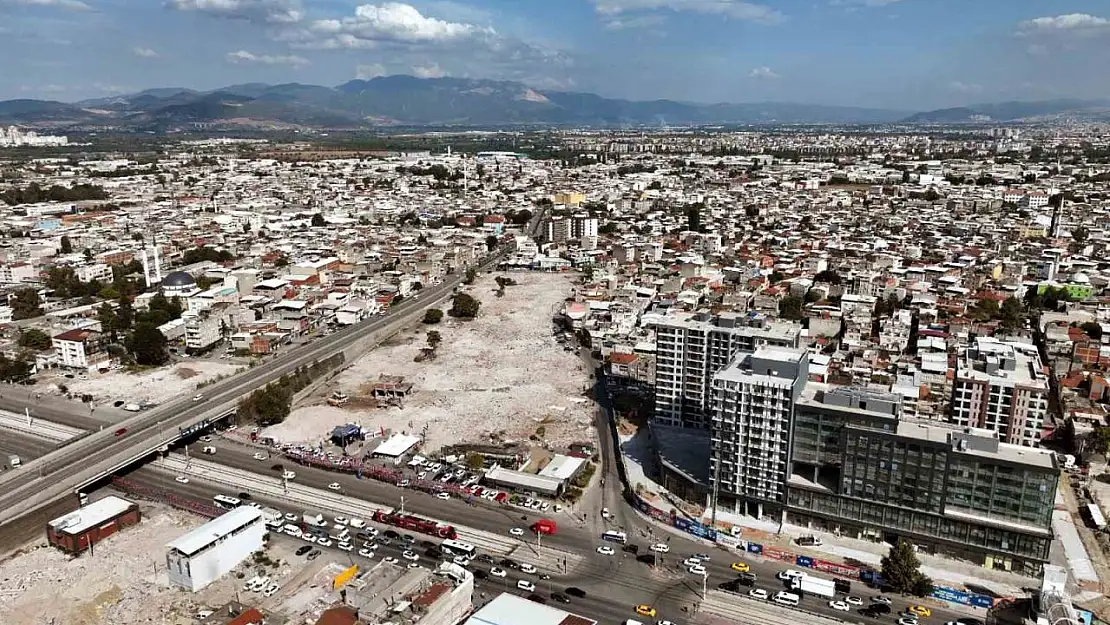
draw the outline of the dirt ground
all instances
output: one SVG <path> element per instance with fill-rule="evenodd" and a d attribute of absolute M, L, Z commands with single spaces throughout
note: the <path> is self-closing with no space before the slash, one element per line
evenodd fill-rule
<path fill-rule="evenodd" d="M 407 331 L 354 363 L 334 379 L 327 392 L 338 390 L 353 398 L 351 404 L 342 408 L 320 405 L 297 408 L 285 422 L 267 429 L 265 435 L 287 442 L 317 442 L 338 425 L 356 423 L 370 429 L 384 428 L 418 434 L 427 428 L 426 451 L 433 451 L 447 444 L 489 442 L 491 433 L 499 433 L 502 441 L 526 440 L 542 426 L 542 439 L 554 446 L 592 439 L 590 404 L 583 395 L 589 376 L 575 353 L 565 351 L 552 335 L 552 319 L 572 290 L 573 276 L 526 272 L 501 274 L 494 272 L 480 279 L 467 290 L 482 303 L 478 317 L 472 321 L 459 321 L 445 315 L 443 323 Z M 415 386 L 401 407 L 371 408 L 357 398 L 382 374 L 403 377 Z M 426 345 L 426 331 L 437 330 L 443 338 L 432 361 L 413 362 Z M 495 296 L 494 276 L 503 274 L 519 283 L 507 288 L 503 297 Z"/>
<path fill-rule="evenodd" d="M 96 546 L 95 553 L 72 558 L 45 543 L 0 564 L 0 623 L 7 625 L 127 625 L 157 622 L 174 623 L 181 617 L 194 615 L 202 608 L 220 607 L 234 598 L 243 581 L 233 571 L 196 594 L 169 585 L 164 556 L 166 543 L 203 523 L 205 519 L 149 502 L 140 502 L 144 519 L 139 525 L 125 529 Z M 289 572 L 288 562 L 294 560 L 286 547 L 278 545 L 268 550 L 269 557 L 284 562 L 280 567 L 266 569 L 271 576 Z M 251 578 L 259 565 L 252 563 L 238 568 Z M 258 599 L 257 595 L 249 594 L 242 598 Z"/>
<path fill-rule="evenodd" d="M 187 361 L 135 374 L 124 371 L 112 371 L 106 374 L 92 373 L 84 380 L 77 378 L 66 378 L 60 375 L 45 376 L 35 387 L 45 393 L 62 394 L 57 385 L 62 384 L 75 396 L 90 394 L 96 404 L 110 403 L 118 400 L 159 404 L 173 400 L 183 395 L 191 395 L 197 392 L 197 385 L 210 382 L 220 377 L 229 377 L 244 367 L 207 361 Z"/>

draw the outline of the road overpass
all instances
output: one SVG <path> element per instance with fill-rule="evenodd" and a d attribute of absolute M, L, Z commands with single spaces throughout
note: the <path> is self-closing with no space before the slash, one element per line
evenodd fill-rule
<path fill-rule="evenodd" d="M 298 368 L 340 353 L 355 357 L 382 338 L 416 319 L 427 307 L 439 303 L 451 295 L 464 278 L 464 272 L 453 274 L 441 284 L 425 288 L 391 309 L 388 314 L 353 325 L 287 353 L 281 354 L 265 363 L 207 388 L 204 400 L 197 402 L 182 398 L 127 419 L 103 430 L 92 432 L 70 441 L 68 445 L 25 464 L 21 470 L 0 473 L 0 536 L 16 520 L 47 505 L 54 509 L 59 501 L 85 487 L 158 452 L 164 451 L 180 440 L 234 413 L 241 397 Z M 506 251 L 502 249 L 486 256 L 475 268 L 483 272 L 496 265 Z M 528 226 L 529 235 L 537 231 L 545 213 L 541 209 Z"/>

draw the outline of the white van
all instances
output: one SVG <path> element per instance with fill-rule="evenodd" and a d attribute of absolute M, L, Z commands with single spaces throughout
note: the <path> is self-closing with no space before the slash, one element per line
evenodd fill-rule
<path fill-rule="evenodd" d="M 784 591 L 779 591 L 773 598 L 773 602 L 783 605 L 795 607 L 799 605 L 800 597 L 796 594 Z"/>
<path fill-rule="evenodd" d="M 628 619 L 622 624 L 625 625 L 644 625 L 643 623 L 634 619 Z"/>

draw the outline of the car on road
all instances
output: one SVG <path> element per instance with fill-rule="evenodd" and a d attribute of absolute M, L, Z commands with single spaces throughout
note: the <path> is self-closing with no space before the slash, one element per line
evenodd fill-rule
<path fill-rule="evenodd" d="M 893 603 L 892 599 L 888 597 L 881 595 L 871 597 L 871 603 L 890 605 Z"/>
<path fill-rule="evenodd" d="M 609 519 L 611 515 L 610 511 L 607 507 L 603 507 L 601 511 L 601 516 L 606 519 Z"/>
<path fill-rule="evenodd" d="M 660 553 L 669 553 L 669 546 L 664 543 L 657 543 L 650 546 L 649 549 L 652 551 Z"/>
<path fill-rule="evenodd" d="M 545 604 L 547 599 L 537 594 L 533 593 L 528 596 L 527 600 L 535 602 L 541 604 Z"/>
<path fill-rule="evenodd" d="M 780 580 L 785 581 L 790 581 L 796 578 L 804 577 L 806 574 L 796 570 L 788 569 L 780 572 L 775 576 Z"/>
<path fill-rule="evenodd" d="M 189 479 L 187 477 L 179 475 L 175 479 L 176 482 L 183 484 L 187 484 L 189 483 Z"/>
<path fill-rule="evenodd" d="M 341 542 L 336 546 L 341 550 L 347 552 L 351 552 L 353 549 L 353 545 L 347 542 Z"/>
<path fill-rule="evenodd" d="M 632 554 L 637 555 L 639 551 L 639 545 L 635 544 L 628 544 L 624 546 L 620 549 L 624 552 Z"/>
<path fill-rule="evenodd" d="M 394 530 L 390 529 L 382 533 L 387 537 L 394 539 L 400 538 L 400 534 Z"/>
<path fill-rule="evenodd" d="M 516 527 L 510 529 L 508 533 L 513 536 L 517 536 L 518 537 L 523 535 L 524 533 L 523 529 Z"/>
<path fill-rule="evenodd" d="M 267 457 L 266 455 L 260 452 L 256 452 L 258 453 L 253 454 L 253 458 L 256 460 L 262 461 L 266 459 Z"/>
<path fill-rule="evenodd" d="M 119 437 L 120 437 L 127 433 L 127 428 L 123 427 L 125 428 L 120 428 L 115 431 L 114 436 Z"/>
<path fill-rule="evenodd" d="M 598 554 L 610 556 L 615 554 L 614 548 L 609 546 L 603 545 L 597 547 L 596 551 Z"/>
<path fill-rule="evenodd" d="M 916 618 L 902 617 L 897 620 L 897 625 L 919 625 L 919 621 Z"/>
<path fill-rule="evenodd" d="M 283 471 L 282 476 L 283 479 L 287 480 L 291 480 L 295 479 L 296 475 L 296 473 L 292 471 Z"/>
<path fill-rule="evenodd" d="M 326 538 L 320 538 L 316 544 L 322 547 L 329 547 L 333 545 L 333 543 L 330 539 Z"/>
<path fill-rule="evenodd" d="M 507 572 L 503 569 L 495 566 L 491 568 L 490 573 L 493 577 L 504 578 L 507 576 Z"/>
<path fill-rule="evenodd" d="M 758 588 L 753 588 L 748 592 L 748 596 L 757 599 L 763 600 L 767 600 L 769 596 L 768 592 L 764 589 Z"/>
<path fill-rule="evenodd" d="M 687 567 L 698 565 L 702 564 L 702 560 L 696 557 L 690 557 L 683 561 L 683 565 Z"/>
<path fill-rule="evenodd" d="M 565 604 L 570 603 L 570 599 L 566 595 L 556 592 L 552 592 L 550 596 L 554 601 Z"/>
<path fill-rule="evenodd" d="M 265 597 L 270 597 L 275 594 L 280 590 L 280 585 L 276 583 L 273 583 L 264 590 L 263 595 Z"/>
<path fill-rule="evenodd" d="M 374 551 L 367 548 L 359 549 L 358 554 L 359 555 L 366 558 L 371 558 L 375 555 Z"/>
<path fill-rule="evenodd" d="M 333 518 L 334 522 L 334 526 L 336 529 L 340 529 L 348 525 L 349 521 L 346 517 L 342 516 L 337 516 Z"/>
<path fill-rule="evenodd" d="M 201 394 L 197 394 L 192 397 L 192 401 L 194 402 L 198 402 L 202 400 L 203 399 L 203 395 Z"/>
<path fill-rule="evenodd" d="M 484 553 L 479 553 L 475 558 L 477 561 L 491 564 L 495 562 L 495 559 L 491 555 Z"/>
<path fill-rule="evenodd" d="M 696 558 L 704 562 L 710 561 L 711 559 L 710 555 L 703 553 L 695 553 L 692 557 Z"/>
<path fill-rule="evenodd" d="M 383 562 L 396 565 L 400 562 L 397 558 L 391 556 L 383 558 Z"/>
<path fill-rule="evenodd" d="M 453 563 L 460 566 L 466 567 L 470 565 L 470 559 L 464 556 L 460 555 L 461 556 L 455 556 L 452 560 Z"/>
<path fill-rule="evenodd" d="M 753 586 L 757 580 L 757 576 L 755 574 L 748 572 L 744 573 L 737 574 L 736 582 L 741 585 L 748 586 Z"/>
<path fill-rule="evenodd" d="M 850 605 L 855 606 L 861 606 L 863 602 L 861 597 L 853 596 L 846 596 L 843 600 Z"/>
<path fill-rule="evenodd" d="M 299 518 L 296 514 L 292 513 L 287 513 L 284 515 L 284 519 L 288 522 L 296 522 Z"/>
<path fill-rule="evenodd" d="M 330 483 L 329 483 L 327 487 L 329 490 L 338 491 L 342 488 L 341 487 L 338 483 L 334 482 Z"/>
<path fill-rule="evenodd" d="M 527 563 L 522 563 L 519 568 L 522 573 L 529 574 L 537 574 L 537 569 L 534 565 Z"/>
<path fill-rule="evenodd" d="M 583 590 L 576 587 L 569 587 L 564 591 L 566 595 L 578 598 L 585 598 L 588 594 Z"/>
<path fill-rule="evenodd" d="M 750 567 L 747 563 L 741 562 L 733 562 L 730 566 L 731 570 L 738 572 L 745 573 L 750 571 Z"/>
<path fill-rule="evenodd" d="M 415 561 L 419 559 L 419 555 L 412 551 L 407 550 L 402 553 L 402 557 L 409 560 Z"/>
<path fill-rule="evenodd" d="M 833 600 L 828 602 L 828 607 L 829 607 L 835 610 L 847 612 L 851 609 L 849 605 L 846 602 L 838 600 Z"/>
<path fill-rule="evenodd" d="M 860 611 L 862 613 L 866 613 L 866 615 L 875 617 L 890 614 L 893 610 L 891 605 L 882 603 L 874 603 Z"/>
<path fill-rule="evenodd" d="M 307 560 L 311 561 L 315 559 L 321 555 L 321 552 L 318 550 L 312 550 L 307 556 Z"/>
<path fill-rule="evenodd" d="M 912 605 L 907 608 L 907 611 L 914 614 L 920 618 L 927 618 L 931 616 L 931 609 L 926 606 L 922 605 Z"/>
<path fill-rule="evenodd" d="M 312 547 L 308 545 L 304 545 L 296 550 L 295 554 L 298 556 L 302 556 L 306 554 L 312 550 Z"/>
<path fill-rule="evenodd" d="M 657 622 L 657 625 L 677 625 L 673 622 L 668 620 L 661 620 Z"/>
<path fill-rule="evenodd" d="M 528 580 L 519 580 L 517 583 L 517 588 L 529 592 L 535 592 L 535 587 L 534 583 Z"/>
<path fill-rule="evenodd" d="M 635 607 L 635 611 L 638 615 L 650 617 L 655 617 L 657 613 L 655 608 L 647 604 L 640 604 Z"/>
<path fill-rule="evenodd" d="M 689 573 L 704 576 L 708 574 L 706 569 L 703 565 L 699 564 L 695 564 L 688 567 L 687 569 Z"/>
<path fill-rule="evenodd" d="M 444 492 L 440 492 L 435 495 L 436 498 L 442 500 L 448 500 L 450 499 L 450 495 L 448 493 Z"/>
<path fill-rule="evenodd" d="M 208 435 L 203 435 L 198 439 L 202 442 L 209 443 L 207 442 L 212 442 L 213 440 L 212 436 Z"/>

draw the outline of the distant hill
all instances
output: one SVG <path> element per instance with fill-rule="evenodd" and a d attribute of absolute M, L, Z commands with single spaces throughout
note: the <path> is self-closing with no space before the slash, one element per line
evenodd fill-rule
<path fill-rule="evenodd" d="M 1110 119 L 1110 100 L 1086 100 L 1060 99 L 1044 101 L 987 103 L 955 108 L 949 108 L 917 113 L 901 120 L 906 123 L 953 123 L 987 121 L 1003 122 L 1068 117 L 1099 121 Z"/>
<path fill-rule="evenodd" d="M 517 82 L 454 78 L 420 78 L 400 75 L 353 81 L 332 87 L 292 83 L 276 85 L 257 83 L 233 85 L 205 92 L 182 88 L 155 88 L 132 94 L 68 103 L 34 100 L 0 101 L 0 121 L 7 123 L 67 122 L 75 126 L 88 124 L 151 128 L 203 122 L 229 124 L 251 122 L 326 127 L 367 127 L 389 125 L 500 125 L 511 124 L 607 126 L 646 125 L 790 123 L 885 123 L 905 118 L 906 112 L 878 109 L 781 103 L 701 104 L 668 100 L 636 101 L 605 98 L 595 94 L 540 90 Z"/>

